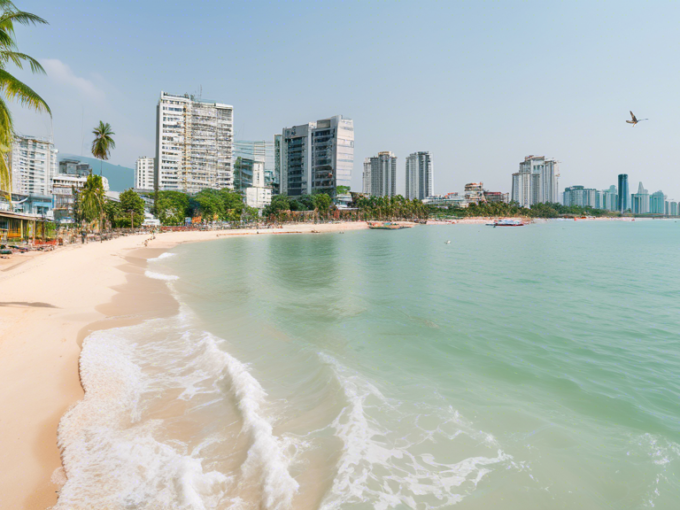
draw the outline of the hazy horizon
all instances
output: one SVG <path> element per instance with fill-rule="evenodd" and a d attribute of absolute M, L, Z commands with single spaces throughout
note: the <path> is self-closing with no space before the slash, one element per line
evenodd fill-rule
<path fill-rule="evenodd" d="M 617 174 L 628 173 L 632 191 L 641 180 L 650 193 L 662 189 L 670 199 L 680 199 L 680 179 L 677 175 L 680 100 L 675 89 L 680 73 L 672 57 L 680 37 L 675 29 L 680 5 L 669 2 L 606 2 L 580 5 L 536 2 L 476 3 L 272 2 L 170 4 L 158 1 L 105 3 L 68 1 L 56 4 L 40 0 L 16 6 L 45 18 L 50 26 L 17 27 L 19 50 L 42 60 L 48 74 L 47 78 L 16 71 L 53 109 L 53 121 L 12 105 L 17 132 L 53 137 L 60 152 L 88 155 L 91 129 L 100 120 L 111 123 L 117 144 L 110 163 L 133 167 L 138 156 L 154 155 L 155 109 L 161 90 L 178 94 L 193 93 L 235 106 L 235 139 L 270 139 L 284 127 L 341 114 L 354 119 L 356 140 L 352 189 L 360 189 L 364 158 L 388 149 L 398 156 L 398 192 L 403 192 L 405 156 L 415 151 L 430 150 L 434 156 L 436 194 L 462 190 L 464 183 L 482 181 L 489 190 L 510 192 L 512 174 L 527 154 L 552 156 L 561 162 L 560 190 L 573 184 L 604 189 L 615 183 Z M 631 110 L 649 120 L 634 127 L 625 123 Z"/>

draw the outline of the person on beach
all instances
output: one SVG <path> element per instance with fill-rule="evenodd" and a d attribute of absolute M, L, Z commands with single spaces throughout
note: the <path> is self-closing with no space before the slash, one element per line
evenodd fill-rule
<path fill-rule="evenodd" d="M 81 236 L 82 244 L 85 244 L 86 240 L 87 234 L 85 230 L 82 230 L 81 232 Z"/>

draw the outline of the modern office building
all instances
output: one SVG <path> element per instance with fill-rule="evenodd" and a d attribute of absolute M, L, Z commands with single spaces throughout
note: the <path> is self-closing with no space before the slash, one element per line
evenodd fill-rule
<path fill-rule="evenodd" d="M 565 206 L 571 206 L 590 207 L 597 208 L 597 190 L 593 188 L 586 188 L 583 186 L 573 186 L 565 188 L 564 195 L 564 200 L 563 202 Z"/>
<path fill-rule="evenodd" d="M 50 195 L 51 179 L 57 172 L 57 150 L 52 142 L 46 139 L 29 136 L 20 136 L 16 135 L 14 140 L 9 159 L 12 179 L 12 192 L 27 195 L 45 196 Z"/>
<path fill-rule="evenodd" d="M 155 185 L 161 190 L 174 190 L 195 193 L 207 188 L 219 189 L 233 186 L 233 172 L 232 161 L 234 120 L 233 107 L 229 105 L 201 99 L 187 94 L 180 96 L 162 92 L 157 108 L 157 118 L 155 172 Z"/>
<path fill-rule="evenodd" d="M 410 154 L 406 159 L 406 177 L 405 198 L 422 200 L 434 194 L 433 179 L 433 166 L 432 157 L 429 152 L 418 152 Z"/>
<path fill-rule="evenodd" d="M 263 163 L 265 185 L 273 188 L 278 186 L 276 167 L 277 154 L 275 149 L 276 141 L 242 141 L 236 140 L 234 143 L 233 159 L 234 177 L 234 189 L 237 191 L 242 191 L 253 185 L 253 166 L 255 162 Z"/>
<path fill-rule="evenodd" d="M 659 214 L 663 215 L 666 214 L 666 197 L 662 191 L 658 191 L 650 195 L 649 200 L 649 212 L 652 214 Z"/>
<path fill-rule="evenodd" d="M 630 201 L 628 178 L 628 174 L 618 174 L 618 211 L 622 213 L 630 209 L 631 208 Z"/>
<path fill-rule="evenodd" d="M 534 204 L 539 203 L 555 203 L 560 201 L 558 187 L 559 175 L 559 163 L 553 159 L 547 159 L 542 156 L 527 156 L 524 161 L 520 163 L 519 172 L 512 174 L 512 183 L 511 200 L 523 207 L 529 207 Z"/>
<path fill-rule="evenodd" d="M 336 116 L 306 124 L 283 129 L 281 137 L 280 162 L 280 191 L 294 197 L 321 192 L 334 196 L 338 186 L 350 186 L 354 154 L 354 134 L 353 121 L 342 116 Z"/>
<path fill-rule="evenodd" d="M 397 158 L 392 152 L 386 151 L 382 151 L 376 156 L 369 158 L 370 164 L 370 194 L 373 196 L 383 197 L 384 196 L 392 197 L 396 195 L 396 174 Z M 366 175 L 366 161 L 365 166 L 364 175 Z"/>
<path fill-rule="evenodd" d="M 634 214 L 646 214 L 650 212 L 650 198 L 647 190 L 642 186 L 644 185 L 640 181 L 637 193 L 631 195 L 631 209 Z"/>
<path fill-rule="evenodd" d="M 265 162 L 257 161 L 253 163 L 252 174 L 252 184 L 245 189 L 245 193 L 246 205 L 260 210 L 271 204 L 272 194 L 271 188 L 266 186 L 265 181 Z"/>
<path fill-rule="evenodd" d="M 135 190 L 148 192 L 154 190 L 154 158 L 145 157 L 139 157 L 136 163 L 135 172 Z"/>

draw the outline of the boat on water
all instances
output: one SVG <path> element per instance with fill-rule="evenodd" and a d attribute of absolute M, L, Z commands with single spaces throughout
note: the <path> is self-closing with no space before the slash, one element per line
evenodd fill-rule
<path fill-rule="evenodd" d="M 368 222 L 368 228 L 371 229 L 397 230 L 400 229 L 410 228 L 414 225 L 392 223 L 394 222 Z"/>
<path fill-rule="evenodd" d="M 488 226 L 499 227 L 513 227 L 524 226 L 526 223 L 519 219 L 502 219 L 491 222 L 485 224 Z"/>

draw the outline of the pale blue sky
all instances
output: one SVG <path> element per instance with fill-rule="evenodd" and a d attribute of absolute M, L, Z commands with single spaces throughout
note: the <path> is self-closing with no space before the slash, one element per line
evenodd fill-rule
<path fill-rule="evenodd" d="M 80 153 L 84 126 L 85 152 L 92 128 L 99 119 L 112 123 L 119 143 L 111 161 L 131 167 L 139 155 L 153 155 L 155 108 L 160 91 L 197 93 L 200 86 L 204 97 L 234 105 L 237 139 L 271 139 L 281 128 L 338 114 L 354 118 L 356 141 L 353 189 L 360 187 L 363 158 L 389 149 L 398 155 L 398 192 L 404 189 L 404 157 L 417 150 L 431 150 L 435 159 L 435 192 L 460 191 L 466 182 L 483 181 L 489 190 L 510 191 L 512 173 L 526 154 L 546 155 L 562 161 L 560 187 L 578 184 L 603 188 L 616 183 L 617 173 L 629 173 L 633 191 L 641 179 L 650 192 L 662 189 L 671 198 L 680 199 L 680 67 L 678 63 L 680 3 L 668 1 L 550 2 L 416 1 L 224 1 L 96 0 L 16 1 L 18 6 L 47 18 L 51 26 L 17 29 L 20 49 L 44 61 L 49 77 L 20 75 L 52 105 L 54 137 L 60 152 Z M 48 136 L 50 122 L 14 108 L 19 132 Z M 640 117 L 652 119 L 633 128 L 625 122 L 630 108 Z"/>

